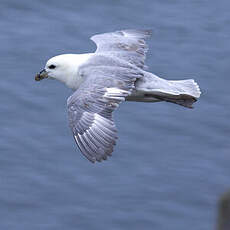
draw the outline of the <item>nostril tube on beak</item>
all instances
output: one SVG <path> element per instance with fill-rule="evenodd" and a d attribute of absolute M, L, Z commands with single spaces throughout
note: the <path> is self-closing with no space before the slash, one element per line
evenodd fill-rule
<path fill-rule="evenodd" d="M 43 79 L 48 77 L 48 74 L 44 68 L 41 72 L 40 70 L 40 73 L 36 74 L 35 79 L 35 81 L 39 81 Z"/>

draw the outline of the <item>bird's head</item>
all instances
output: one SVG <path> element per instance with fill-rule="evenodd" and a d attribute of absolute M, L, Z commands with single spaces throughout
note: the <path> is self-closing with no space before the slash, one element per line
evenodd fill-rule
<path fill-rule="evenodd" d="M 36 75 L 34 80 L 39 81 L 46 78 L 56 79 L 68 85 L 68 82 L 72 80 L 75 76 L 76 79 L 76 74 L 78 63 L 76 59 L 77 55 L 73 54 L 62 54 L 64 55 L 60 55 L 50 58 L 47 62 L 44 69 L 43 69 L 37 74 Z"/>

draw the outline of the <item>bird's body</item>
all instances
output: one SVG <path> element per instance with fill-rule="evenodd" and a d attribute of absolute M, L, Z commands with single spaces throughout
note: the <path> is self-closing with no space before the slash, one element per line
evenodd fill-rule
<path fill-rule="evenodd" d="M 137 67 L 131 66 L 142 74 L 142 77 L 137 79 L 135 82 L 135 87 L 130 95 L 125 98 L 127 101 L 150 102 L 156 102 L 164 100 L 159 98 L 169 93 L 173 100 L 173 94 L 176 99 L 178 95 L 189 93 L 190 96 L 195 97 L 192 99 L 198 98 L 200 94 L 199 88 L 197 84 L 192 79 L 188 80 L 174 81 L 169 81 L 159 77 L 151 73 Z M 82 71 L 85 67 L 88 68 L 88 63 L 93 62 L 98 58 L 105 59 L 112 59 L 116 64 L 120 64 L 120 60 L 113 57 L 107 54 L 103 54 L 99 55 L 95 53 L 87 53 L 83 54 L 65 54 L 53 57 L 47 63 L 48 67 L 52 63 L 62 63 L 66 62 L 65 66 L 69 66 L 69 68 L 65 68 L 65 74 L 57 74 L 56 79 L 64 83 L 68 87 L 76 91 L 80 86 L 84 79 Z M 189 83 L 189 88 L 185 85 Z M 97 81 L 98 79 L 101 77 L 97 77 Z M 129 67 L 129 63 L 123 63 L 128 64 Z M 73 66 L 76 68 L 71 68 Z"/>
<path fill-rule="evenodd" d="M 169 81 L 161 78 L 145 70 L 144 60 L 147 49 L 145 41 L 150 35 L 150 31 L 146 30 L 126 30 L 96 35 L 91 38 L 97 45 L 97 49 L 95 53 L 79 54 L 69 54 L 61 55 L 51 58 L 47 63 L 45 69 L 36 76 L 36 80 L 48 77 L 54 78 L 64 83 L 75 91 L 73 95 L 67 100 L 70 128 L 72 129 L 75 140 L 83 154 L 92 162 L 104 160 L 111 154 L 117 137 L 116 132 L 116 128 L 112 117 L 112 113 L 122 101 L 126 100 L 130 101 L 149 102 L 166 101 L 174 103 L 190 108 L 200 95 L 200 91 L 198 86 L 194 80 Z"/>

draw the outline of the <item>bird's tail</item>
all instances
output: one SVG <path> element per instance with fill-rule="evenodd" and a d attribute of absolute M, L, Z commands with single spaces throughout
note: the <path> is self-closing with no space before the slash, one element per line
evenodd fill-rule
<path fill-rule="evenodd" d="M 195 98 L 199 98 L 201 93 L 200 89 L 197 83 L 192 79 L 187 79 L 189 80 L 183 80 L 169 81 L 177 90 L 187 94 L 194 97 Z"/>
<path fill-rule="evenodd" d="M 168 81 L 170 86 L 172 90 L 166 91 L 162 90 L 154 93 L 155 97 L 161 100 L 173 103 L 175 103 L 188 108 L 193 108 L 193 103 L 197 101 L 197 100 L 200 96 L 201 92 L 199 87 L 197 83 L 192 79 L 191 79 L 186 80 Z"/>
<path fill-rule="evenodd" d="M 192 79 L 184 80 L 170 81 L 160 78 L 155 75 L 151 73 L 146 72 L 143 78 L 136 81 L 136 89 L 132 92 L 131 96 L 127 97 L 126 100 L 134 101 L 147 102 L 152 102 L 165 101 L 177 104 L 184 106 L 188 108 L 192 108 L 193 103 L 197 101 L 200 96 L 201 92 L 197 83 Z"/>

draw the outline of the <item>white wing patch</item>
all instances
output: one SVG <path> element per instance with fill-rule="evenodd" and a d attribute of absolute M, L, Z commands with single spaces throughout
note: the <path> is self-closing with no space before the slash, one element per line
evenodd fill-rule
<path fill-rule="evenodd" d="M 104 96 L 104 97 L 112 99 L 123 100 L 121 101 L 125 100 L 125 97 L 130 95 L 131 93 L 131 92 L 117 88 L 107 88 L 105 93 Z"/>

